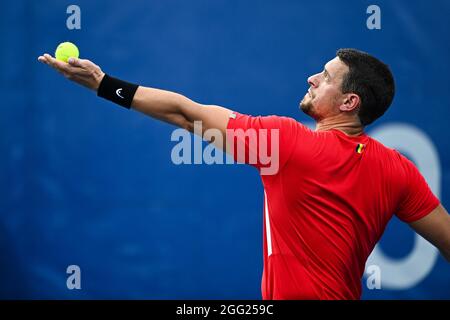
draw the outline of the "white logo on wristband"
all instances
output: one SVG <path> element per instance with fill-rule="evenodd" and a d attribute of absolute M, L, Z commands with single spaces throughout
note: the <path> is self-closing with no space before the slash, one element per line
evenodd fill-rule
<path fill-rule="evenodd" d="M 116 94 L 121 98 L 124 99 L 124 98 L 121 94 L 122 88 L 120 88 L 116 90 Z"/>

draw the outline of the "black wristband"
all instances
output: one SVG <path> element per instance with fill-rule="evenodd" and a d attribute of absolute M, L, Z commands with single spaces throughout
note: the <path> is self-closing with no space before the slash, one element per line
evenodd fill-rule
<path fill-rule="evenodd" d="M 139 86 L 110 76 L 105 74 L 101 82 L 97 91 L 97 96 L 101 97 L 129 109 L 136 91 Z"/>

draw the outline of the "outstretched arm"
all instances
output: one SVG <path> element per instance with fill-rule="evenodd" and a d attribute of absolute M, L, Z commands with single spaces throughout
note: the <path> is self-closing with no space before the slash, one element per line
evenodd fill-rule
<path fill-rule="evenodd" d="M 131 104 L 132 108 L 151 117 L 164 121 L 193 132 L 194 125 L 194 121 L 201 121 L 203 132 L 208 129 L 215 128 L 222 132 L 224 138 L 229 117 L 232 111 L 224 107 L 212 105 L 205 105 L 195 102 L 180 94 L 164 90 L 139 86 L 135 94 Z M 105 74 L 98 66 L 89 60 L 72 58 L 67 63 L 57 60 L 48 54 L 38 57 L 38 60 L 52 67 L 69 79 L 92 90 L 97 91 L 102 80 Z M 217 146 L 223 148 L 223 141 L 213 141 Z"/>
<path fill-rule="evenodd" d="M 444 207 L 441 204 L 429 214 L 422 218 L 409 224 L 416 232 L 426 239 L 440 250 L 441 254 L 445 257 L 446 260 L 450 262 L 450 216 Z"/>

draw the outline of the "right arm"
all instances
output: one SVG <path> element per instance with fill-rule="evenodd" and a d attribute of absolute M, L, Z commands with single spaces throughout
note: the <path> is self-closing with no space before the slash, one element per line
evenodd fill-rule
<path fill-rule="evenodd" d="M 224 107 L 213 105 L 204 105 L 191 100 L 183 95 L 173 92 L 152 88 L 139 86 L 135 94 L 131 106 L 134 109 L 153 118 L 166 122 L 193 132 L 194 126 L 194 121 L 201 121 L 203 134 L 205 130 L 214 128 L 219 130 L 224 138 L 229 118 L 232 111 Z M 85 59 L 70 59 L 69 63 L 62 62 L 57 60 L 48 54 L 39 57 L 38 60 L 52 67 L 69 79 L 92 90 L 97 91 L 102 80 L 105 75 L 99 67 L 90 61 Z M 223 141 L 213 141 L 218 147 L 223 148 Z"/>
<path fill-rule="evenodd" d="M 164 90 L 139 86 L 136 92 L 132 104 L 132 108 L 140 112 L 156 119 L 161 120 L 193 132 L 194 126 L 194 121 L 202 121 L 202 127 L 203 131 L 213 128 L 220 130 L 224 137 L 229 117 L 232 111 L 224 107 L 213 105 L 204 105 L 196 102 L 180 94 Z"/>

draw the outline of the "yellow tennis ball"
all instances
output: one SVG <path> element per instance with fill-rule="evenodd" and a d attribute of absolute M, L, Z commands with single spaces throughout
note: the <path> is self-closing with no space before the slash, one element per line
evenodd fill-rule
<path fill-rule="evenodd" d="M 78 58 L 79 56 L 79 51 L 77 47 L 77 46 L 70 42 L 64 42 L 59 44 L 55 52 L 55 58 L 61 61 L 68 62 L 69 57 L 73 57 Z"/>

